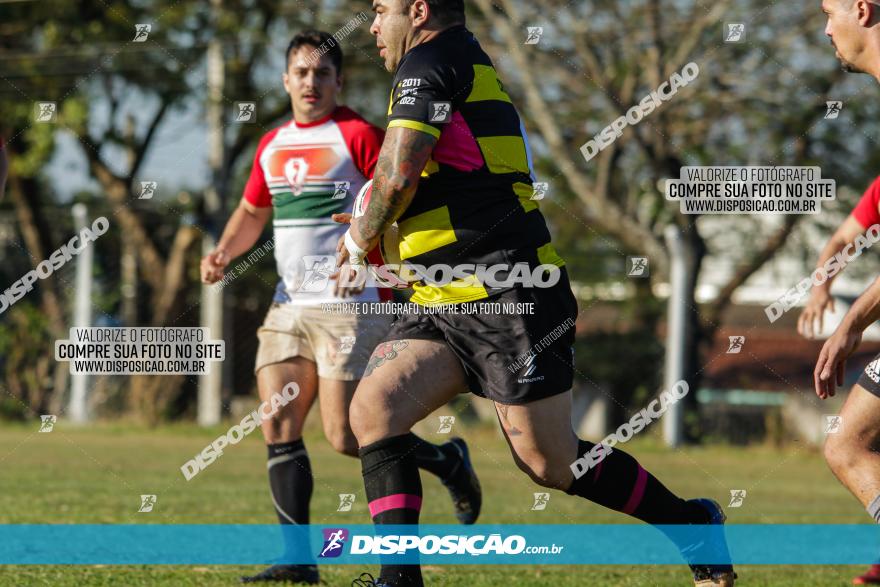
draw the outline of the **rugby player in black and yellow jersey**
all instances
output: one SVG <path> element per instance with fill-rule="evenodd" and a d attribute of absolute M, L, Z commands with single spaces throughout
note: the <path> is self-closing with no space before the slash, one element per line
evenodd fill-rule
<path fill-rule="evenodd" d="M 673 494 L 633 458 L 617 448 L 576 479 L 571 464 L 596 445 L 577 438 L 571 427 L 572 346 L 577 308 L 562 259 L 556 254 L 533 192 L 532 158 L 521 120 L 489 58 L 466 26 L 463 0 L 374 0 L 375 19 L 371 27 L 387 69 L 395 74 L 388 113 L 389 125 L 377 162 L 371 199 L 364 215 L 354 220 L 339 244 L 341 272 L 348 276 L 394 221 L 399 225 L 401 260 L 418 265 L 505 265 L 512 274 L 524 263 L 552 287 L 533 287 L 498 271 L 494 288 L 486 285 L 478 272 L 448 283 L 416 282 L 412 301 L 420 305 L 466 304 L 469 311 L 401 314 L 375 351 L 352 401 L 350 419 L 359 444 L 367 499 L 375 524 L 418 524 L 422 498 L 419 470 L 411 455 L 416 442 L 410 427 L 467 389 L 493 401 L 516 464 L 537 484 L 582 497 L 652 524 L 721 524 L 725 517 L 719 505 L 709 499 L 685 500 Z M 365 573 L 353 585 L 422 586 L 419 565 L 385 565 L 377 580 Z M 694 566 L 696 585 L 733 585 L 734 575 L 730 565 Z M 533 304 L 534 313 L 508 314 L 489 311 L 496 304 Z"/>

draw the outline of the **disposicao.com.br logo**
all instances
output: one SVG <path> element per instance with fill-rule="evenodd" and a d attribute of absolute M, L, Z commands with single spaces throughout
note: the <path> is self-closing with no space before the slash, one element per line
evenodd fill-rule
<path fill-rule="evenodd" d="M 504 537 L 500 534 L 487 535 L 478 534 L 473 536 L 463 535 L 386 535 L 382 536 L 368 535 L 352 535 L 349 553 L 353 555 L 405 555 L 410 554 L 433 555 L 469 555 L 473 556 L 492 555 L 547 554 L 560 554 L 564 547 L 554 544 L 547 546 L 529 546 L 523 535 L 512 535 Z M 324 543 L 319 558 L 338 557 L 342 552 L 348 535 L 346 531 L 341 529 L 324 530 Z"/>
<path fill-rule="evenodd" d="M 324 541 L 321 552 L 318 554 L 319 558 L 335 558 L 340 556 L 343 552 L 345 543 L 348 538 L 349 534 L 348 530 L 340 528 L 334 529 L 323 529 Z"/>

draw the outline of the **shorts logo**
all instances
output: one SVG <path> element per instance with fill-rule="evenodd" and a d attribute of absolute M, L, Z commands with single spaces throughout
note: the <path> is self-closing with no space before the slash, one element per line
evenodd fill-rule
<path fill-rule="evenodd" d="M 536 355 L 531 355 L 524 365 L 524 370 L 520 378 L 517 379 L 517 383 L 530 383 L 536 381 L 543 381 L 545 376 L 541 375 L 533 377 L 537 370 L 537 366 L 534 361 L 535 361 Z"/>
<path fill-rule="evenodd" d="M 868 364 L 864 372 L 870 379 L 876 383 L 880 382 L 880 359 L 877 359 Z"/>
<path fill-rule="evenodd" d="M 335 558 L 340 556 L 344 550 L 343 546 L 349 535 L 348 530 L 344 529 L 323 529 L 324 539 L 324 544 L 321 552 L 318 558 Z"/>

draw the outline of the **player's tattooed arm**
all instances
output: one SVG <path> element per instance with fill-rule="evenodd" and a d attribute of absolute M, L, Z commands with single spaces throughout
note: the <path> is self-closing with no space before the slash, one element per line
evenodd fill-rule
<path fill-rule="evenodd" d="M 379 344 L 374 351 L 365 370 L 363 377 L 367 377 L 377 368 L 386 362 L 392 360 L 397 357 L 399 352 L 406 348 L 409 344 L 405 341 L 391 341 Z"/>
<path fill-rule="evenodd" d="M 385 232 L 408 207 L 415 193 L 420 176 L 431 156 L 437 139 L 428 133 L 403 127 L 393 127 L 388 130 L 378 158 L 374 174 L 372 196 L 365 214 L 358 222 L 358 231 L 365 242 L 371 242 Z"/>

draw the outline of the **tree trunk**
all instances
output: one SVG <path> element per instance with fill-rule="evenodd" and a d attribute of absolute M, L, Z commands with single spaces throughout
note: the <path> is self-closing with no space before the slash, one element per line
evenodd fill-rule
<path fill-rule="evenodd" d="M 65 393 L 69 374 L 67 364 L 53 361 L 39 361 L 34 365 L 26 361 L 16 364 L 14 357 L 17 353 L 13 352 L 9 358 L 8 383 L 13 394 L 28 405 L 34 412 L 58 414 L 63 410 L 62 399 Z M 47 258 L 53 248 L 48 222 L 42 214 L 40 195 L 35 181 L 12 176 L 9 181 L 7 192 L 13 204 L 25 246 L 29 253 L 31 265 L 35 268 L 41 261 Z M 67 338 L 64 315 L 56 279 L 47 279 L 40 282 L 38 289 L 40 310 L 47 319 L 49 329 L 48 340 Z M 30 372 L 36 377 L 19 377 L 19 374 Z"/>
<path fill-rule="evenodd" d="M 43 216 L 40 207 L 41 202 L 36 183 L 32 180 L 18 178 L 14 176 L 9 181 L 9 192 L 25 245 L 30 255 L 30 261 L 33 268 L 48 257 L 53 247 L 48 223 Z M 64 335 L 66 331 L 63 311 L 57 286 L 57 280 L 49 279 L 40 281 L 38 289 L 40 293 L 40 305 L 48 319 L 53 335 L 57 337 Z"/>
<path fill-rule="evenodd" d="M 180 312 L 186 291 L 186 278 L 187 262 L 194 248 L 200 241 L 200 232 L 192 226 L 181 226 L 177 232 L 164 271 L 163 288 L 153 293 L 151 326 L 174 326 L 180 317 Z M 132 375 L 130 382 L 129 406 L 133 414 L 142 419 L 150 426 L 155 426 L 165 414 L 168 408 L 178 396 L 186 377 L 179 375 Z"/>

